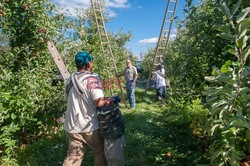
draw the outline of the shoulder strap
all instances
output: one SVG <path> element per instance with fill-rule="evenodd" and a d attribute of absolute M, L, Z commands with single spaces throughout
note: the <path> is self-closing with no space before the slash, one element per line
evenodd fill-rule
<path fill-rule="evenodd" d="M 85 91 L 84 89 L 80 87 L 80 81 L 79 83 L 78 79 L 83 76 L 90 73 L 86 72 L 82 72 L 81 74 L 80 72 L 78 76 L 77 76 L 74 75 L 77 73 L 73 73 L 72 76 L 71 80 L 72 84 L 72 86 L 74 86 L 78 94 L 82 97 L 79 98 L 84 101 L 87 105 L 94 110 L 96 109 L 92 107 L 89 103 L 86 98 L 87 98 L 87 97 L 84 92 Z M 83 109 L 83 107 L 80 103 L 80 108 Z M 79 78 L 77 79 L 76 77 L 77 77 Z"/>
<path fill-rule="evenodd" d="M 156 71 L 156 73 L 160 75 L 162 77 L 166 79 L 166 77 L 162 74 L 164 73 L 160 72 Z"/>

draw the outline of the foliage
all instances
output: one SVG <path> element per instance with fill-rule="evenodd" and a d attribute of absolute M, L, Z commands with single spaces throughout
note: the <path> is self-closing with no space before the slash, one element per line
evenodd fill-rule
<path fill-rule="evenodd" d="M 51 131 L 52 125 L 55 125 L 54 117 L 59 116 L 62 112 L 64 106 L 61 101 L 60 90 L 61 86 L 55 87 L 51 86 L 51 79 L 54 74 L 55 67 L 51 58 L 47 56 L 48 52 L 46 49 L 46 40 L 54 35 L 57 24 L 53 19 L 52 13 L 48 14 L 54 7 L 49 1 L 40 2 L 30 1 L 1 1 L 0 6 L 1 9 L 4 13 L 0 20 L 0 29 L 2 33 L 6 38 L 6 44 L 1 46 L 8 49 L 0 53 L 0 69 L 1 73 L 0 88 L 0 126 L 1 130 L 0 139 L 0 154 L 5 156 L 4 160 L 14 156 L 19 145 L 30 143 L 45 135 L 49 135 Z M 51 27 L 51 29 L 46 29 L 46 27 Z"/>
<path fill-rule="evenodd" d="M 0 85 L 0 157 L 6 161 L 15 156 L 17 150 L 41 138 L 53 136 L 58 130 L 58 125 L 57 118 L 60 117 L 65 110 L 65 104 L 63 100 L 63 82 L 59 82 L 55 87 L 52 83 L 56 76 L 58 71 L 47 49 L 47 40 L 54 41 L 61 55 L 66 58 L 70 72 L 76 71 L 74 63 L 74 55 L 78 52 L 84 50 L 89 51 L 95 58 L 95 67 L 94 71 L 106 78 L 108 77 L 107 73 L 103 69 L 103 64 L 109 63 L 100 53 L 100 45 L 95 25 L 93 21 L 93 17 L 88 10 L 79 9 L 78 16 L 65 15 L 48 0 L 42 1 L 31 0 L 25 1 L 18 1 L 6 0 L 0 2 L 0 34 L 1 38 L 0 53 L 0 72 L 1 74 Z M 126 63 L 122 62 L 130 55 L 125 47 L 125 43 L 129 40 L 131 33 L 123 33 L 122 31 L 117 34 L 113 34 L 109 33 L 110 39 L 112 41 L 114 52 L 119 62 L 119 66 L 118 70 L 121 71 Z"/>
<path fill-rule="evenodd" d="M 176 99 L 184 97 L 184 98 L 188 103 L 193 99 L 202 97 L 202 102 L 204 101 L 204 97 L 203 93 L 209 84 L 205 81 L 204 77 L 210 74 L 212 70 L 212 66 L 222 66 L 226 60 L 236 60 L 236 58 L 227 51 L 228 49 L 233 50 L 231 47 L 227 48 L 223 46 L 228 45 L 232 42 L 216 37 L 212 26 L 219 24 L 223 21 L 223 16 L 219 9 L 222 1 L 206 0 L 202 1 L 195 6 L 191 0 L 187 0 L 187 4 L 184 10 L 185 18 L 177 22 L 177 33 L 175 39 L 171 40 L 166 56 L 164 64 L 165 66 L 166 76 L 170 79 L 173 90 L 173 95 Z M 148 75 L 151 65 L 154 51 L 150 50 L 145 54 L 143 64 L 146 72 Z M 243 2 L 240 7 L 247 6 L 247 2 Z"/>
<path fill-rule="evenodd" d="M 207 104 L 211 111 L 209 120 L 207 126 L 207 132 L 214 137 L 214 141 L 210 148 L 211 162 L 217 165 L 238 165 L 239 161 L 250 155 L 249 143 L 250 139 L 249 137 L 250 129 L 250 116 L 249 112 L 250 108 L 249 101 L 250 90 L 249 85 L 250 68 L 249 63 L 247 64 L 249 54 L 248 35 L 247 31 L 249 31 L 250 21 L 249 15 L 250 11 L 250 7 L 240 10 L 238 10 L 241 4 L 242 0 L 239 0 L 230 10 L 226 4 L 227 3 L 223 3 L 221 8 L 225 15 L 228 21 L 222 25 L 214 25 L 213 30 L 216 30 L 220 32 L 218 36 L 231 42 L 225 47 L 233 49 L 224 49 L 230 53 L 230 54 L 235 56 L 236 61 L 227 60 L 221 68 L 214 67 L 212 74 L 214 76 L 206 77 L 206 79 L 212 84 L 206 92 L 207 98 Z"/>
<path fill-rule="evenodd" d="M 208 126 L 204 130 L 204 123 L 208 112 L 204 112 L 203 118 L 204 122 L 194 121 L 190 125 L 198 135 L 206 136 L 205 131 L 212 135 L 215 141 L 210 150 L 211 159 L 212 163 L 220 164 L 224 162 L 224 164 L 237 164 L 238 161 L 249 155 L 249 116 L 248 114 L 249 110 L 249 65 L 250 61 L 248 57 L 249 53 L 249 3 L 246 1 L 227 1 L 227 7 L 222 1 L 206 0 L 202 1 L 196 6 L 193 5 L 191 0 L 187 0 L 187 5 L 184 10 L 185 14 L 185 20 L 179 20 L 176 38 L 171 41 L 164 63 L 166 70 L 166 76 L 171 79 L 172 93 L 171 98 L 172 104 L 171 108 L 182 106 L 183 112 L 192 111 L 202 106 L 195 102 L 200 101 L 203 105 L 205 101 L 211 110 Z M 149 71 L 148 64 L 151 64 L 152 55 L 154 54 L 152 49 L 144 57 L 144 68 Z M 211 74 L 212 73 L 214 77 L 207 77 L 213 82 L 207 82 L 204 77 Z M 197 107 L 190 107 L 190 103 L 197 104 Z M 219 69 L 214 66 L 223 66 Z M 218 35 L 216 31 L 222 32 Z M 226 18 L 230 21 L 225 22 Z M 208 88 L 208 92 L 204 93 Z M 206 94 L 208 98 L 206 102 Z"/>

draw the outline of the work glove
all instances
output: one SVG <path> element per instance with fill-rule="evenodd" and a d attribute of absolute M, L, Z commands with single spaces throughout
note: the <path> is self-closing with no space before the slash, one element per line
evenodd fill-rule
<path fill-rule="evenodd" d="M 121 101 L 119 97 L 120 96 L 115 95 L 117 96 L 112 96 L 113 100 L 114 98 L 114 103 L 119 103 Z"/>

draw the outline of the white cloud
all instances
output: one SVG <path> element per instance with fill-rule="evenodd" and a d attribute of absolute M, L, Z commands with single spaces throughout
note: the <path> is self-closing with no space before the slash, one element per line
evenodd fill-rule
<path fill-rule="evenodd" d="M 170 36 L 170 40 L 173 40 L 176 36 L 176 34 L 171 34 Z"/>
<path fill-rule="evenodd" d="M 107 7 L 120 8 L 129 8 L 130 7 L 130 3 L 129 5 L 128 0 L 106 0 L 106 5 Z"/>
<path fill-rule="evenodd" d="M 54 2 L 56 5 L 61 7 L 62 9 L 63 7 L 62 12 L 64 12 L 70 15 L 70 14 L 74 16 L 76 15 L 77 10 L 75 9 L 80 8 L 87 9 L 90 5 L 90 0 L 62 0 L 58 1 L 54 0 L 51 2 Z M 105 4 L 107 8 L 107 10 L 105 11 L 109 17 L 115 17 L 117 14 L 110 8 L 129 8 L 130 6 L 130 2 L 129 4 L 128 0 L 105 0 Z M 103 0 L 99 0 L 101 1 Z"/>
<path fill-rule="evenodd" d="M 105 12 L 107 12 L 107 16 L 111 18 L 116 17 L 117 13 L 116 13 L 112 10 L 109 9 Z"/>
<path fill-rule="evenodd" d="M 155 38 L 151 38 L 140 40 L 139 43 L 144 44 L 148 44 L 157 43 L 158 39 L 158 37 L 153 37 Z"/>
<path fill-rule="evenodd" d="M 141 44 L 145 44 L 143 45 L 148 44 L 153 44 L 158 42 L 158 37 L 152 37 L 154 38 L 149 38 L 140 40 L 139 43 Z M 172 40 L 176 38 L 177 29 L 173 29 L 171 34 L 170 35 L 170 40 Z"/>

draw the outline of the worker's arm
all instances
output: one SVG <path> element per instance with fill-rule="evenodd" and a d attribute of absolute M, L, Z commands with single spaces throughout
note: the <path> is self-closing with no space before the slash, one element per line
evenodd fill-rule
<path fill-rule="evenodd" d="M 125 75 L 125 68 L 123 72 L 119 74 L 117 72 L 116 77 L 120 77 Z"/>
<path fill-rule="evenodd" d="M 138 73 L 136 67 L 134 67 L 134 71 L 135 69 L 134 74 L 134 78 L 133 82 L 135 83 L 138 77 Z"/>
<path fill-rule="evenodd" d="M 101 107 L 113 105 L 115 100 L 114 98 L 110 98 L 102 97 L 103 98 L 99 98 L 95 100 L 94 99 L 94 103 L 97 107 Z"/>

